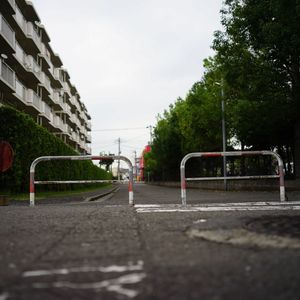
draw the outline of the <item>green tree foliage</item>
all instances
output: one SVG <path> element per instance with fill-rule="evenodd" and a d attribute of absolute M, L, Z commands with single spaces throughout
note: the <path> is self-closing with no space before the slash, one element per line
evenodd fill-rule
<path fill-rule="evenodd" d="M 8 190 L 16 192 L 24 192 L 28 191 L 29 185 L 29 169 L 31 164 L 34 159 L 40 156 L 57 155 L 78 155 L 78 153 L 68 146 L 61 140 L 50 133 L 45 129 L 34 122 L 31 117 L 15 110 L 11 108 L 2 106 L 0 109 L 0 140 L 4 140 L 10 143 L 15 153 L 14 162 L 12 168 L 4 173 L 0 174 L 0 190 Z M 39 164 L 36 169 L 36 178 L 40 180 L 62 180 L 91 179 L 110 179 L 110 174 L 96 166 L 90 161 L 56 161 L 52 162 L 44 162 Z M 51 188 L 62 189 L 73 188 L 71 185 L 64 185 Z"/>
<path fill-rule="evenodd" d="M 152 151 L 148 158 L 150 161 L 149 168 L 155 179 L 168 180 L 175 180 L 179 179 L 179 167 L 182 157 L 189 152 L 200 151 L 220 151 L 222 147 L 221 114 L 221 86 L 212 81 L 212 77 L 217 76 L 217 72 L 211 65 L 211 69 L 207 71 L 202 81 L 195 83 L 187 95 L 185 99 L 178 99 L 174 105 L 170 105 L 169 110 L 164 112 L 164 116 L 159 116 L 157 124 L 154 133 L 154 138 L 152 147 Z M 209 61 L 205 62 L 209 65 Z"/>
<path fill-rule="evenodd" d="M 266 148 L 279 150 L 283 156 L 287 157 L 290 150 L 294 145 L 294 130 L 296 122 L 300 117 L 300 38 L 299 34 L 300 26 L 300 0 L 287 1 L 277 0 L 227 0 L 222 13 L 222 23 L 226 31 L 216 33 L 214 45 L 217 55 L 216 59 L 222 67 L 222 72 L 228 87 L 227 94 L 228 100 L 232 101 L 232 109 L 234 122 L 233 127 L 237 138 L 246 146 L 258 149 Z"/>
<path fill-rule="evenodd" d="M 182 156 L 181 144 L 181 140 L 178 116 L 180 114 L 179 111 L 180 104 L 182 101 L 180 98 L 175 105 L 170 105 L 169 111 L 165 111 L 163 117 L 159 115 L 157 125 L 154 131 L 154 137 L 151 154 L 152 157 L 156 162 L 147 165 L 147 160 L 146 163 L 146 168 L 153 174 L 154 178 L 162 180 L 173 180 L 178 177 L 179 172 L 178 167 L 180 160 Z M 150 169 L 152 166 L 152 170 Z"/>

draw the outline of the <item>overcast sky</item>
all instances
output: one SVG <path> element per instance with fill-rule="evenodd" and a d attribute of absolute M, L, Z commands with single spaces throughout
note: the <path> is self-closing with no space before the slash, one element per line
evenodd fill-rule
<path fill-rule="evenodd" d="M 37 12 L 50 37 L 53 50 L 59 54 L 71 77 L 71 81 L 76 87 L 92 118 L 92 152 L 95 156 L 101 151 L 117 153 L 117 138 L 121 138 L 121 153 L 132 159 L 134 149 L 139 155 L 151 137 L 146 127 L 150 125 L 155 126 L 157 115 L 162 112 L 179 97 L 184 97 L 195 82 L 203 76 L 203 60 L 214 53 L 210 49 L 213 39 L 213 31 L 221 29 L 220 18 L 221 0 L 88 0 L 84 1 L 74 0 L 32 0 Z M 131 129 L 119 131 L 102 131 L 106 129 Z"/>

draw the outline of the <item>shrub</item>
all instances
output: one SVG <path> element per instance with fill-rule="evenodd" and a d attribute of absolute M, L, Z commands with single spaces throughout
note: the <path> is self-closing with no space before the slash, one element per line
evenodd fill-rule
<path fill-rule="evenodd" d="M 43 127 L 35 123 L 31 117 L 12 108 L 3 105 L 0 109 L 0 139 L 10 143 L 14 151 L 14 160 L 12 168 L 5 172 L 0 174 L 0 190 L 4 191 L 19 192 L 24 192 L 28 191 L 29 183 L 29 172 L 30 166 L 33 160 L 40 156 L 78 155 L 77 152 L 54 135 L 50 133 Z M 36 166 L 36 179 L 41 180 L 62 180 L 93 179 L 110 179 L 111 175 L 102 169 L 92 163 L 92 161 L 55 161 L 51 162 L 43 162 Z M 46 186 L 43 189 L 74 189 L 72 185 Z"/>

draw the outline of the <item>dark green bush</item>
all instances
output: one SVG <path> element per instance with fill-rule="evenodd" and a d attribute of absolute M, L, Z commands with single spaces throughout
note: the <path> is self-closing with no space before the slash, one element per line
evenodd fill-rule
<path fill-rule="evenodd" d="M 29 172 L 30 166 L 33 160 L 40 156 L 78 155 L 76 151 L 67 145 L 61 140 L 49 132 L 44 128 L 35 123 L 31 117 L 10 107 L 2 106 L 0 109 L 0 139 L 9 142 L 14 150 L 14 160 L 12 168 L 4 173 L 0 173 L 0 190 L 4 191 L 19 192 L 26 192 L 29 188 Z M 36 180 L 58 180 L 99 179 L 110 179 L 111 175 L 102 169 L 92 163 L 92 161 L 51 161 L 38 164 L 36 168 Z M 44 189 L 74 189 L 73 185 L 45 186 Z"/>

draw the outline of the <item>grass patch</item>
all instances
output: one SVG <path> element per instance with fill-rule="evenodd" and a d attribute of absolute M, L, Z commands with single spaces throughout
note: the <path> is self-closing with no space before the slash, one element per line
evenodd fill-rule
<path fill-rule="evenodd" d="M 87 187 L 82 187 L 75 190 L 57 191 L 40 191 L 36 190 L 35 199 L 39 200 L 51 197 L 56 197 L 72 195 L 78 194 L 95 191 L 104 188 L 109 187 L 112 185 L 110 184 L 100 184 L 99 186 Z M 28 201 L 29 197 L 29 192 L 27 193 L 18 193 L 16 194 L 12 193 L 8 196 L 10 199 L 22 201 Z"/>

